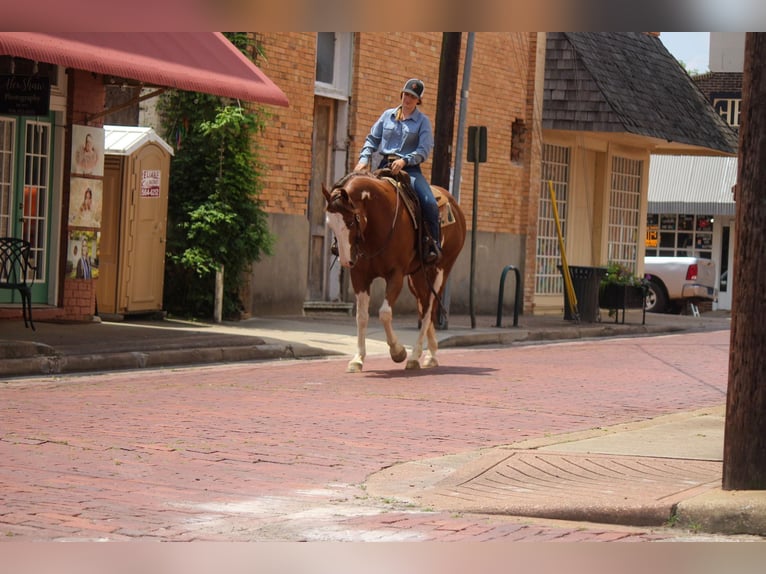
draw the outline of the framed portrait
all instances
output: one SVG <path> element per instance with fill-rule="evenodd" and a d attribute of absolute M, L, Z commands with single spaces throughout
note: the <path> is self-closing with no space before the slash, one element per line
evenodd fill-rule
<path fill-rule="evenodd" d="M 72 125 L 72 144 L 71 173 L 80 175 L 103 176 L 104 170 L 105 131 L 101 128 L 89 126 Z"/>
<path fill-rule="evenodd" d="M 99 247 L 100 233 L 94 231 L 74 230 L 69 230 L 68 251 L 66 267 L 66 273 L 68 277 L 79 279 L 97 279 L 99 275 Z"/>
<path fill-rule="evenodd" d="M 75 228 L 100 229 L 103 198 L 103 180 L 73 177 L 70 180 L 70 199 L 68 217 L 69 226 Z"/>

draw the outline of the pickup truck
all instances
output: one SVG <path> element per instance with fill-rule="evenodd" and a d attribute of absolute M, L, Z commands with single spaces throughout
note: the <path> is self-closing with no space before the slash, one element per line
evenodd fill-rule
<path fill-rule="evenodd" d="M 651 256 L 644 259 L 644 276 L 648 283 L 648 290 L 646 300 L 646 311 L 662 313 L 667 312 L 681 312 L 689 302 L 696 304 L 705 301 L 715 301 L 717 297 L 717 290 L 715 286 L 716 274 L 715 264 L 712 260 L 693 257 L 655 257 Z"/>

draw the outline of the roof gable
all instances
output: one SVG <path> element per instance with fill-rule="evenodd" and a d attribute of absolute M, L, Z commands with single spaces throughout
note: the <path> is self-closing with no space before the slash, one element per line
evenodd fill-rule
<path fill-rule="evenodd" d="M 588 32 L 584 33 L 549 33 L 547 41 L 543 119 L 543 128 L 582 131 L 623 132 L 654 138 L 663 142 L 678 143 L 719 152 L 733 155 L 737 148 L 737 133 L 718 115 L 697 86 L 656 36 L 643 33 Z M 694 151 L 690 149 L 676 146 L 675 151 Z"/>

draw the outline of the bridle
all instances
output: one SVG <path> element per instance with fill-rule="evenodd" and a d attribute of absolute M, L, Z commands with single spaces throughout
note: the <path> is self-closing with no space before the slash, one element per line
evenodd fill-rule
<path fill-rule="evenodd" d="M 349 210 L 353 215 L 353 219 L 346 224 L 350 231 L 354 230 L 352 241 L 352 261 L 363 258 L 372 259 L 383 253 L 386 249 L 393 235 L 398 218 L 401 204 L 401 187 L 398 182 L 390 178 L 379 178 L 391 184 L 396 195 L 396 203 L 394 211 L 394 216 L 387 236 L 382 246 L 373 253 L 369 254 L 363 249 L 364 239 L 364 235 L 360 224 L 361 218 L 357 209 Z M 336 190 L 332 191 L 334 195 Z"/>

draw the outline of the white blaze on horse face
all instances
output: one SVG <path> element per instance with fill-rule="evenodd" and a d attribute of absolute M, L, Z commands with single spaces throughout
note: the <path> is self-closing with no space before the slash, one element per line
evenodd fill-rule
<path fill-rule="evenodd" d="M 341 215 L 337 213 L 327 213 L 327 223 L 337 239 L 339 255 L 340 260 L 342 265 L 346 267 L 350 267 L 351 256 L 350 232 Z"/>

